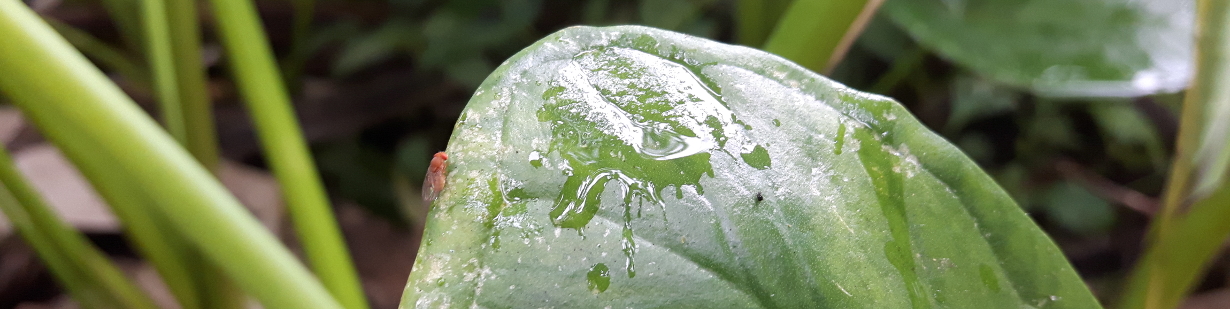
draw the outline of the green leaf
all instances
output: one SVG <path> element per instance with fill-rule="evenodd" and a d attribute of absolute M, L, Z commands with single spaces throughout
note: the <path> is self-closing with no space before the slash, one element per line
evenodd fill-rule
<path fill-rule="evenodd" d="M 1194 0 L 1039 0 L 898 0 L 885 3 L 883 11 L 925 46 L 952 60 L 981 74 L 1006 83 L 1030 88 L 1039 94 L 1051 96 L 1098 96 L 1125 97 L 1183 90 L 1192 73 L 1191 47 Z"/>
<path fill-rule="evenodd" d="M 960 75 L 952 80 L 951 87 L 953 95 L 951 113 L 945 126 L 945 130 L 952 132 L 962 129 L 971 122 L 991 115 L 1009 112 L 1015 109 L 1017 102 L 1020 98 L 1019 94 L 1006 88 L 985 80 L 964 75 Z"/>
<path fill-rule="evenodd" d="M 1105 152 L 1111 157 L 1123 164 L 1128 168 L 1166 170 L 1167 153 L 1162 138 L 1158 132 L 1156 127 L 1150 120 L 1129 102 L 1098 102 L 1090 106 L 1089 112 L 1098 126 L 1105 141 Z"/>
<path fill-rule="evenodd" d="M 332 69 L 335 75 L 346 76 L 367 68 L 391 57 L 402 49 L 407 37 L 413 37 L 416 29 L 411 25 L 394 20 L 368 33 L 349 38 L 342 48 Z"/>
<path fill-rule="evenodd" d="M 714 308 L 767 307 L 834 308 L 1020 307 L 1097 308 L 1097 303 L 1055 246 L 990 178 L 953 147 L 888 98 L 854 91 L 765 52 L 650 28 L 629 26 L 604 28 L 573 27 L 547 37 L 505 62 L 484 82 L 461 115 L 448 149 L 447 183 L 428 218 L 425 236 L 403 299 L 402 307 L 621 307 Z"/>
<path fill-rule="evenodd" d="M 1116 218 L 1114 210 L 1109 203 L 1091 193 L 1073 182 L 1063 181 L 1056 184 L 1042 195 L 1046 210 L 1052 221 L 1071 231 L 1086 235 L 1094 235 L 1105 232 L 1112 227 Z"/>

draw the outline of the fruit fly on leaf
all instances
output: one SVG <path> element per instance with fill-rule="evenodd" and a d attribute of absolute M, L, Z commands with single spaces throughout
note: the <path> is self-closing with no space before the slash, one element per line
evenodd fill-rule
<path fill-rule="evenodd" d="M 448 155 L 444 152 L 437 152 L 433 157 L 428 168 L 423 184 L 423 188 L 422 195 L 425 203 L 429 205 L 436 199 L 446 183 L 445 177 Z"/>

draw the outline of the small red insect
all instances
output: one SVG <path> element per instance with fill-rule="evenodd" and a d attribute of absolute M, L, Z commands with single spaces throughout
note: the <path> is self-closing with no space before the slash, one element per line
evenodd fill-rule
<path fill-rule="evenodd" d="M 437 152 L 430 163 L 423 184 L 423 189 L 422 194 L 424 201 L 428 205 L 437 198 L 439 194 L 444 187 L 446 182 L 445 177 L 448 155 L 444 152 Z"/>

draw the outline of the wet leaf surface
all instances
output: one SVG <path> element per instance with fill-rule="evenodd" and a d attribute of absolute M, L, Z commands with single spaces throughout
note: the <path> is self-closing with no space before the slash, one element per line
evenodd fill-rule
<path fill-rule="evenodd" d="M 1162 92 L 1174 92 L 1184 88 L 1192 72 L 1192 32 L 1194 20 L 1194 0 L 894 0 L 886 3 L 881 9 L 923 45 L 959 64 L 998 81 L 1029 88 L 1042 95 L 1059 96 L 1130 97 Z"/>
<path fill-rule="evenodd" d="M 928 308 L 933 307 L 1044 308 L 1089 308 L 1099 306 L 1055 246 L 990 178 L 958 150 L 927 129 L 898 104 L 886 98 L 854 91 L 768 53 L 644 27 L 575 28 L 550 35 L 507 61 L 484 82 L 462 114 L 448 148 L 447 185 L 435 201 L 402 305 L 407 308 L 465 307 L 520 308 L 544 307 L 793 308 Z"/>

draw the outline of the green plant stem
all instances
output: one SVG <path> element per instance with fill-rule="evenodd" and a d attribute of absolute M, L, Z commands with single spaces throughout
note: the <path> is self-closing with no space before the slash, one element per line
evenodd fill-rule
<path fill-rule="evenodd" d="M 1189 201 L 1193 201 L 1190 197 L 1201 197 L 1209 194 L 1222 183 L 1230 172 L 1230 109 L 1230 90 L 1226 86 L 1230 81 L 1230 34 L 1230 5 L 1223 1 L 1201 0 L 1199 4 L 1200 20 L 1197 66 L 1198 70 L 1195 83 L 1184 103 L 1184 111 L 1193 110 L 1199 112 L 1190 119 L 1181 119 L 1191 123 L 1191 135 L 1196 136 L 1186 141 L 1190 147 L 1188 160 L 1197 167 L 1190 171 Z M 1211 84 L 1202 86 L 1203 81 Z"/>
<path fill-rule="evenodd" d="M 76 157 L 73 162 L 83 162 L 77 166 L 85 176 L 89 179 L 96 190 L 107 202 L 113 212 L 122 223 L 127 234 L 143 257 L 151 263 L 180 305 L 184 309 L 202 308 L 200 304 L 203 298 L 212 297 L 202 293 L 194 273 L 200 269 L 200 263 L 193 263 L 195 259 L 191 254 L 192 250 L 182 236 L 172 230 L 165 218 L 156 218 L 155 204 L 131 183 L 108 180 L 128 178 L 117 166 L 106 164 L 98 164 L 100 160 L 90 160 Z"/>
<path fill-rule="evenodd" d="M 889 71 L 885 73 L 870 87 L 868 91 L 877 94 L 885 94 L 890 91 L 919 67 L 922 63 L 927 53 L 920 48 L 914 48 L 908 52 L 904 53 L 895 60 Z"/>
<path fill-rule="evenodd" d="M 761 46 L 773 31 L 779 19 L 794 0 L 738 0 L 736 4 L 736 31 L 735 36 L 738 43 L 747 46 Z"/>
<path fill-rule="evenodd" d="M 1230 216 L 1230 183 L 1223 183 L 1222 187 L 1209 196 L 1192 205 L 1191 211 L 1176 219 L 1171 230 L 1157 238 L 1148 249 L 1132 276 L 1122 308 L 1176 308 L 1189 292 L 1195 282 L 1203 277 L 1204 271 L 1213 257 L 1222 250 L 1222 244 L 1230 237 L 1230 225 L 1226 221 Z"/>
<path fill-rule="evenodd" d="M 1174 308 L 1190 290 L 1210 260 L 1230 233 L 1230 221 L 1225 220 L 1230 214 L 1230 190 L 1224 180 L 1230 151 L 1227 147 L 1230 130 L 1225 120 L 1230 119 L 1230 88 L 1225 87 L 1230 81 L 1230 3 L 1223 1 L 1200 0 L 1197 7 L 1196 75 L 1184 100 L 1175 158 L 1163 200 L 1163 207 L 1156 217 L 1146 241 L 1149 245 L 1144 257 L 1134 270 L 1123 303 L 1124 308 Z"/>
<path fill-rule="evenodd" d="M 142 0 L 141 4 L 148 63 L 154 76 L 153 85 L 160 103 L 163 120 L 168 132 L 204 166 L 212 171 L 217 168 L 219 160 L 211 107 L 205 83 L 205 72 L 201 63 L 199 25 L 194 1 Z M 127 226 L 140 226 L 144 229 L 128 229 L 142 248 L 142 253 L 152 261 L 183 308 L 241 308 L 244 296 L 218 271 L 216 266 L 200 257 L 196 249 L 182 245 L 182 236 L 171 232 L 168 222 L 156 222 L 148 213 L 157 207 L 140 191 L 110 181 L 94 181 L 94 186 L 101 189 L 112 186 L 109 202 Z M 111 166 L 99 166 L 105 169 Z"/>
<path fill-rule="evenodd" d="M 0 208 L 13 223 L 15 228 L 47 264 L 59 280 L 81 304 L 95 308 L 157 308 L 153 301 L 124 276 L 102 253 L 66 223 L 60 220 L 16 168 L 7 152 L 0 148 L 0 183 L 4 184 L 0 191 Z"/>
<path fill-rule="evenodd" d="M 201 304 L 217 296 L 205 293 L 199 278 L 204 265 L 196 253 L 195 249 L 189 247 L 182 234 L 174 230 L 167 219 L 157 213 L 157 206 L 144 192 L 140 187 L 131 182 L 115 180 L 120 179 L 131 179 L 132 177 L 120 167 L 113 164 L 116 160 L 107 154 L 90 151 L 102 147 L 92 140 L 79 140 L 62 146 L 63 151 L 91 183 L 113 212 L 121 221 L 128 235 L 141 255 L 153 265 L 180 305 L 183 309 L 202 308 L 219 308 L 202 306 Z M 50 135 L 60 135 L 73 134 L 59 127 L 48 127 L 43 130 Z"/>
<path fill-rule="evenodd" d="M 168 29 L 168 24 L 166 4 L 163 0 L 140 0 L 140 5 L 142 12 L 147 61 L 150 67 L 153 80 L 153 88 L 158 99 L 164 125 L 171 136 L 182 144 L 187 144 L 187 134 L 184 121 L 184 113 L 180 102 L 179 85 L 176 79 L 174 57 L 171 47 L 171 36 Z"/>
<path fill-rule="evenodd" d="M 141 11 L 138 2 L 141 0 L 101 0 L 99 2 L 111 17 L 125 45 L 132 51 L 139 53 L 143 51 L 144 31 L 141 26 Z"/>
<path fill-rule="evenodd" d="M 104 66 L 114 70 L 120 75 L 138 84 L 146 84 L 149 80 L 149 74 L 142 65 L 134 61 L 119 48 L 102 41 L 84 31 L 52 19 L 44 19 L 50 24 L 75 47 Z"/>
<path fill-rule="evenodd" d="M 15 0 L 0 0 L 0 36 L 6 39 L 0 46 L 0 82 L 0 88 L 49 139 L 77 159 L 86 158 L 95 164 L 114 164 L 128 173 L 132 178 L 111 181 L 131 182 L 143 189 L 155 204 L 175 206 L 157 208 L 178 229 L 243 288 L 262 302 L 266 308 L 341 308 L 338 304 L 309 272 L 267 231 L 196 161 L 99 71 L 25 5 Z M 89 147 L 65 147 L 71 145 L 84 145 Z"/>
<path fill-rule="evenodd" d="M 215 171 L 219 163 L 219 152 L 212 106 L 208 90 L 206 73 L 202 61 L 200 40 L 201 36 L 196 1 L 175 0 L 166 2 L 170 38 L 176 77 L 186 138 L 185 148 L 204 166 Z"/>
<path fill-rule="evenodd" d="M 316 0 L 291 0 L 294 10 L 291 40 L 291 51 L 283 61 L 282 67 L 285 74 L 285 83 L 290 86 L 290 89 L 299 89 L 302 71 L 308 56 L 310 47 L 308 40 L 315 11 L 316 4 Z"/>
<path fill-rule="evenodd" d="M 884 0 L 797 0 L 790 7 L 778 23 L 765 46 L 765 50 L 791 60 L 813 71 L 825 74 L 831 71 L 841 59 Z"/>
<path fill-rule="evenodd" d="M 272 169 L 281 186 L 285 200 L 306 255 L 317 275 L 338 300 L 349 309 L 367 308 L 366 300 L 326 195 L 292 109 L 287 93 L 253 4 L 245 0 L 211 0 L 224 46 L 227 50 L 230 67 L 252 116 Z"/>

